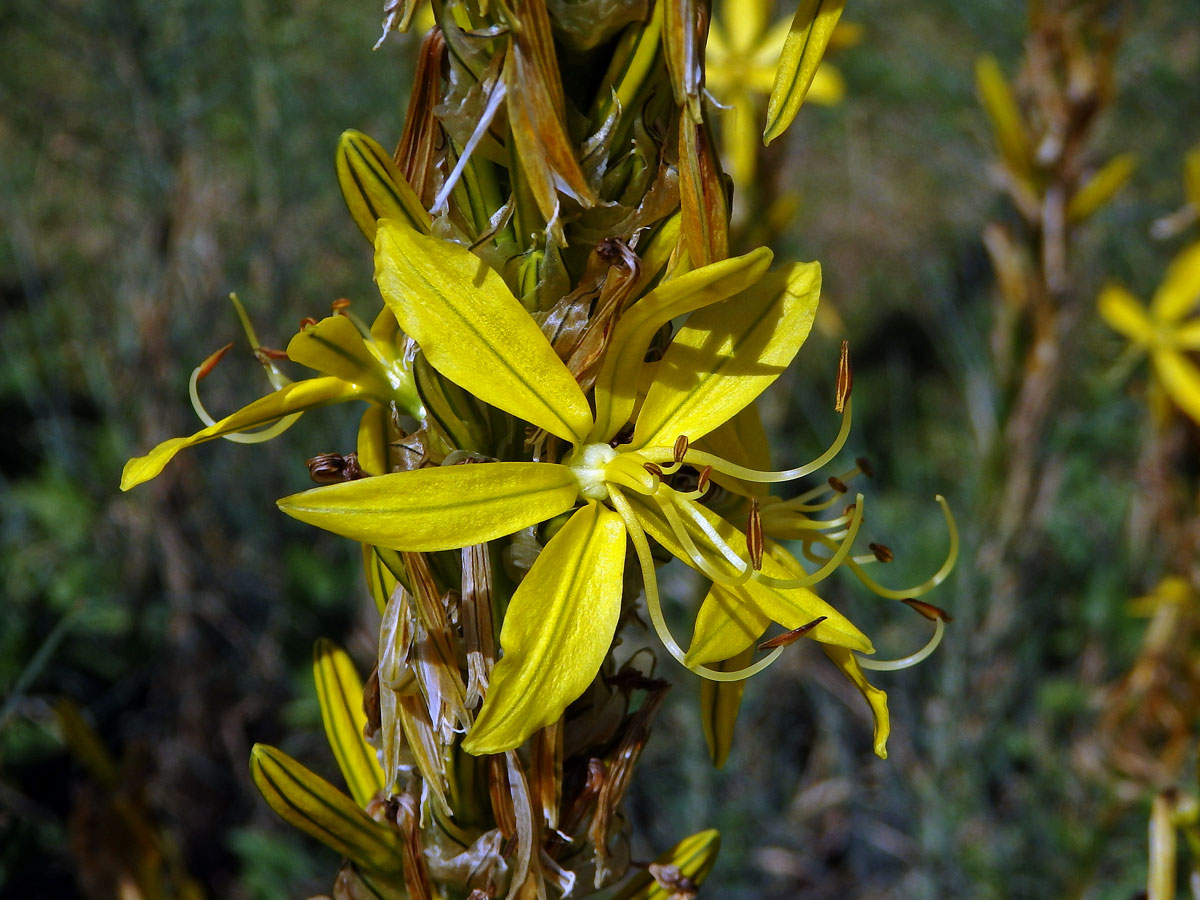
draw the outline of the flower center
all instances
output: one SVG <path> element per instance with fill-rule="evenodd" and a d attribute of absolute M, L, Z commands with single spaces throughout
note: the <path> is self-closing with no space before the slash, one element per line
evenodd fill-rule
<path fill-rule="evenodd" d="M 597 443 L 584 446 L 576 455 L 574 460 L 569 466 L 579 485 L 579 492 L 582 497 L 591 500 L 606 500 L 609 495 L 605 477 L 606 466 L 620 455 L 618 451 L 606 443 Z"/>

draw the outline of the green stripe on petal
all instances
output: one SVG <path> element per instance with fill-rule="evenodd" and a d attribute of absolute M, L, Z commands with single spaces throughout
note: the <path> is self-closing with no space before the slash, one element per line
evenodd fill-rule
<path fill-rule="evenodd" d="M 363 685 L 347 653 L 328 640 L 320 639 L 314 646 L 313 673 L 326 736 L 351 795 L 359 806 L 365 808 L 375 795 L 384 788 L 384 775 L 375 751 L 364 739 L 364 729 L 367 723 L 363 707 Z"/>
<path fill-rule="evenodd" d="M 653 337 L 664 324 L 672 319 L 724 300 L 748 288 L 765 275 L 774 255 L 768 248 L 759 248 L 742 256 L 716 262 L 662 283 L 631 307 L 619 320 L 595 384 L 597 420 L 588 440 L 594 442 L 610 439 L 627 421 L 634 409 L 638 382 L 647 350 Z"/>
<path fill-rule="evenodd" d="M 431 221 L 429 215 L 389 154 L 373 139 L 356 130 L 347 130 L 341 135 L 336 156 L 336 171 L 346 204 L 364 236 L 371 242 L 375 241 L 378 220 L 403 218 L 413 227 L 428 233 Z"/>
<path fill-rule="evenodd" d="M 592 427 L 591 411 L 581 389 L 526 310 L 512 294 L 501 276 L 466 248 L 452 242 L 422 235 L 398 221 L 381 221 L 376 242 L 376 279 L 382 294 L 404 331 L 418 343 L 432 367 L 482 400 L 569 441 L 579 443 Z"/>
<path fill-rule="evenodd" d="M 157 476 L 171 459 L 185 448 L 230 434 L 268 424 L 286 416 L 319 406 L 354 398 L 363 393 L 359 387 L 334 377 L 322 377 L 289 384 L 188 437 L 173 438 L 159 444 L 147 455 L 131 459 L 126 464 L 122 473 L 121 490 L 128 490 Z"/>
<path fill-rule="evenodd" d="M 555 464 L 527 462 L 503 462 L 428 468 L 389 474 L 312 489 L 278 500 L 279 509 L 304 522 L 348 538 L 384 548 L 408 551 L 429 551 L 454 549 L 495 539 L 543 521 L 570 509 L 578 494 L 578 484 L 569 467 Z"/>
<path fill-rule="evenodd" d="M 619 515 L 594 501 L 578 511 L 548 543 L 516 591 L 506 612 L 500 638 L 504 655 L 493 671 L 486 698 L 474 725 L 462 743 L 465 750 L 473 754 L 497 753 L 517 747 L 535 731 L 556 721 L 594 679 L 612 643 L 620 611 L 626 544 L 626 530 Z"/>
<path fill-rule="evenodd" d="M 819 263 L 797 263 L 773 273 L 733 299 L 697 312 L 676 335 L 659 365 L 638 418 L 630 449 L 673 444 L 679 434 L 695 441 L 746 407 L 786 369 L 810 332 L 820 294 L 821 274 Z"/>

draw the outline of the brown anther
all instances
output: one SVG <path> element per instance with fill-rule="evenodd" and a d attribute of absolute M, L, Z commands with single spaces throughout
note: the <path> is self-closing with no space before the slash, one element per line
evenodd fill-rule
<path fill-rule="evenodd" d="M 953 617 L 940 608 L 932 604 L 913 598 L 909 598 L 901 601 L 931 621 L 935 621 L 939 619 L 944 622 L 949 622 L 953 621 Z"/>
<path fill-rule="evenodd" d="M 358 462 L 356 453 L 343 454 L 333 453 L 325 453 L 307 460 L 307 465 L 313 481 L 319 484 L 334 484 L 363 478 L 365 474 Z"/>
<path fill-rule="evenodd" d="M 686 435 L 681 434 L 675 441 L 673 449 L 673 460 L 677 463 L 682 463 L 685 455 L 689 447 L 689 441 Z"/>
<path fill-rule="evenodd" d="M 696 490 L 702 493 L 706 491 L 708 487 L 713 467 L 709 465 L 700 470 L 697 480 Z"/>
<path fill-rule="evenodd" d="M 857 510 L 857 504 L 848 504 L 843 511 L 843 516 L 848 518 L 853 516 Z"/>
<path fill-rule="evenodd" d="M 261 358 L 280 360 L 288 360 L 289 358 L 285 350 L 281 350 L 267 347 L 259 347 L 254 350 L 256 357 Z"/>
<path fill-rule="evenodd" d="M 750 561 L 754 571 L 760 571 L 762 567 L 764 549 L 765 545 L 759 502 L 758 498 L 751 498 L 751 504 L 746 532 L 746 543 Z"/>
<path fill-rule="evenodd" d="M 643 464 L 645 470 L 656 478 L 660 480 L 665 476 L 660 466 L 652 462 L 647 462 Z"/>
<path fill-rule="evenodd" d="M 844 482 L 835 476 L 830 476 L 828 479 L 828 484 L 835 492 L 844 494 L 848 492 L 848 487 Z"/>
<path fill-rule="evenodd" d="M 876 543 L 871 543 L 867 546 L 874 554 L 877 560 L 882 563 L 890 563 L 894 557 L 892 550 L 884 544 Z"/>
<path fill-rule="evenodd" d="M 758 650 L 765 651 L 792 644 L 807 634 L 820 623 L 826 620 L 828 616 L 822 616 L 808 623 L 790 631 L 758 644 Z"/>
<path fill-rule="evenodd" d="M 343 310 L 348 308 L 351 304 L 350 300 L 346 298 L 338 298 L 331 303 L 331 311 L 335 314 L 339 313 Z"/>
<path fill-rule="evenodd" d="M 869 459 L 865 457 L 856 457 L 856 464 L 859 470 L 868 478 L 873 478 L 875 473 L 874 468 Z"/>
<path fill-rule="evenodd" d="M 315 326 L 317 324 L 317 320 L 312 317 L 305 317 L 300 320 L 299 330 L 302 331 L 311 326 Z"/>
<path fill-rule="evenodd" d="M 209 374 L 232 347 L 233 343 L 228 343 L 223 347 L 206 357 L 199 367 L 199 371 L 197 375 L 197 381 L 201 380 Z"/>
<path fill-rule="evenodd" d="M 843 412 L 845 405 L 851 394 L 853 378 L 848 346 L 848 341 L 843 341 L 841 347 L 836 385 L 835 406 L 835 411 L 839 413 Z"/>

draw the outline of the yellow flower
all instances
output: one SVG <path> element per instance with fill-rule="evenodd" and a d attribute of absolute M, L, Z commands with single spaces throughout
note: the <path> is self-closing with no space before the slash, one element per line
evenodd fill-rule
<path fill-rule="evenodd" d="M 1200 243 L 1195 243 L 1181 251 L 1169 266 L 1165 278 L 1152 299 L 1148 309 L 1123 287 L 1109 284 L 1102 290 L 1098 302 L 1100 314 L 1111 327 L 1130 339 L 1135 347 L 1149 354 L 1159 384 L 1175 404 L 1196 422 L 1200 422 L 1200 370 L 1186 354 L 1200 349 L 1200 317 L 1193 315 L 1200 300 Z"/>
<path fill-rule="evenodd" d="M 630 308 L 617 323 L 594 387 L 595 414 L 580 387 L 500 276 L 463 246 L 426 236 L 397 221 L 380 221 L 376 245 L 376 277 L 387 305 L 436 370 L 480 398 L 572 445 L 558 458 L 549 439 L 544 461 L 425 468 L 312 489 L 279 501 L 282 510 L 303 521 L 356 540 L 397 550 L 434 552 L 481 543 L 575 510 L 542 551 L 510 600 L 500 637 L 504 654 L 492 673 L 490 690 L 463 747 L 474 754 L 511 750 L 538 729 L 554 722 L 594 678 L 611 645 L 619 616 L 627 536 L 638 555 L 652 621 L 673 657 L 710 678 L 734 681 L 764 667 L 778 652 L 738 673 L 712 671 L 689 659 L 670 634 L 662 615 L 647 534 L 714 581 L 737 591 L 741 601 L 789 630 L 814 623 L 808 636 L 832 645 L 873 653 L 871 643 L 852 623 L 807 589 L 814 580 L 778 549 L 756 560 L 751 538 L 697 502 L 705 491 L 672 488 L 671 477 L 684 465 L 741 479 L 775 482 L 801 477 L 816 466 L 758 474 L 691 447 L 747 407 L 788 366 L 810 330 L 821 286 L 818 264 L 795 264 L 767 275 L 772 253 L 764 249 L 697 269 L 662 283 Z M 639 409 L 639 386 L 650 341 L 665 322 L 695 310 L 655 367 Z M 857 513 L 843 555 L 862 515 Z"/>

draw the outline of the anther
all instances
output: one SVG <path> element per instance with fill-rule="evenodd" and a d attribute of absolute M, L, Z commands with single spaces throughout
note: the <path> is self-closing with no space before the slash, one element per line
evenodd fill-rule
<path fill-rule="evenodd" d="M 713 467 L 709 465 L 703 468 L 699 473 L 697 480 L 696 489 L 698 492 L 703 493 L 707 490 Z"/>
<path fill-rule="evenodd" d="M 848 492 L 848 487 L 842 480 L 835 476 L 830 476 L 828 479 L 829 486 L 835 491 L 843 494 Z"/>
<path fill-rule="evenodd" d="M 262 358 L 278 360 L 288 360 L 290 359 L 284 350 L 260 346 L 255 349 L 256 358 L 262 359 Z"/>
<path fill-rule="evenodd" d="M 325 453 L 309 459 L 306 463 L 312 480 L 319 484 L 333 484 L 364 478 L 365 474 L 360 465 L 356 453 L 341 454 L 335 453 Z"/>
<path fill-rule="evenodd" d="M 908 598 L 901 601 L 912 608 L 926 618 L 932 621 L 936 621 L 949 622 L 953 621 L 953 617 L 940 608 L 930 603 L 913 598 Z"/>
<path fill-rule="evenodd" d="M 675 463 L 682 463 L 689 447 L 689 441 L 686 435 L 681 434 L 675 441 L 673 449 L 673 459 Z"/>
<path fill-rule="evenodd" d="M 875 473 L 874 468 L 869 459 L 865 457 L 856 457 L 856 464 L 860 471 L 868 478 L 873 478 Z"/>
<path fill-rule="evenodd" d="M 851 394 L 853 377 L 849 354 L 848 341 L 843 341 L 841 346 L 836 386 L 835 411 L 839 413 L 843 412 L 845 405 Z"/>
<path fill-rule="evenodd" d="M 299 330 L 302 331 L 311 326 L 318 324 L 316 319 L 312 317 L 305 317 L 300 320 Z"/>
<path fill-rule="evenodd" d="M 764 551 L 764 540 L 761 515 L 758 498 L 752 498 L 746 533 L 746 541 L 749 558 L 754 571 L 761 571 Z"/>
<path fill-rule="evenodd" d="M 857 504 L 851 504 L 846 506 L 844 510 L 843 515 L 848 518 L 853 516 L 855 513 L 857 508 Z"/>
<path fill-rule="evenodd" d="M 826 620 L 828 616 L 822 616 L 793 630 L 758 644 L 758 651 L 765 651 L 789 645 L 803 637 L 822 622 Z"/>
<path fill-rule="evenodd" d="M 876 543 L 871 543 L 867 547 L 874 553 L 876 560 L 882 563 L 890 563 L 894 557 L 892 550 L 884 544 Z"/>
<path fill-rule="evenodd" d="M 334 314 L 338 314 L 343 310 L 348 308 L 351 304 L 350 300 L 346 298 L 338 298 L 331 303 L 331 310 Z"/>
<path fill-rule="evenodd" d="M 644 469 L 653 476 L 661 480 L 664 478 L 664 474 L 660 466 L 652 462 L 647 462 L 643 464 Z"/>
<path fill-rule="evenodd" d="M 209 374 L 232 347 L 233 343 L 228 343 L 223 347 L 211 354 L 202 362 L 198 368 L 196 378 L 198 382 Z"/>

